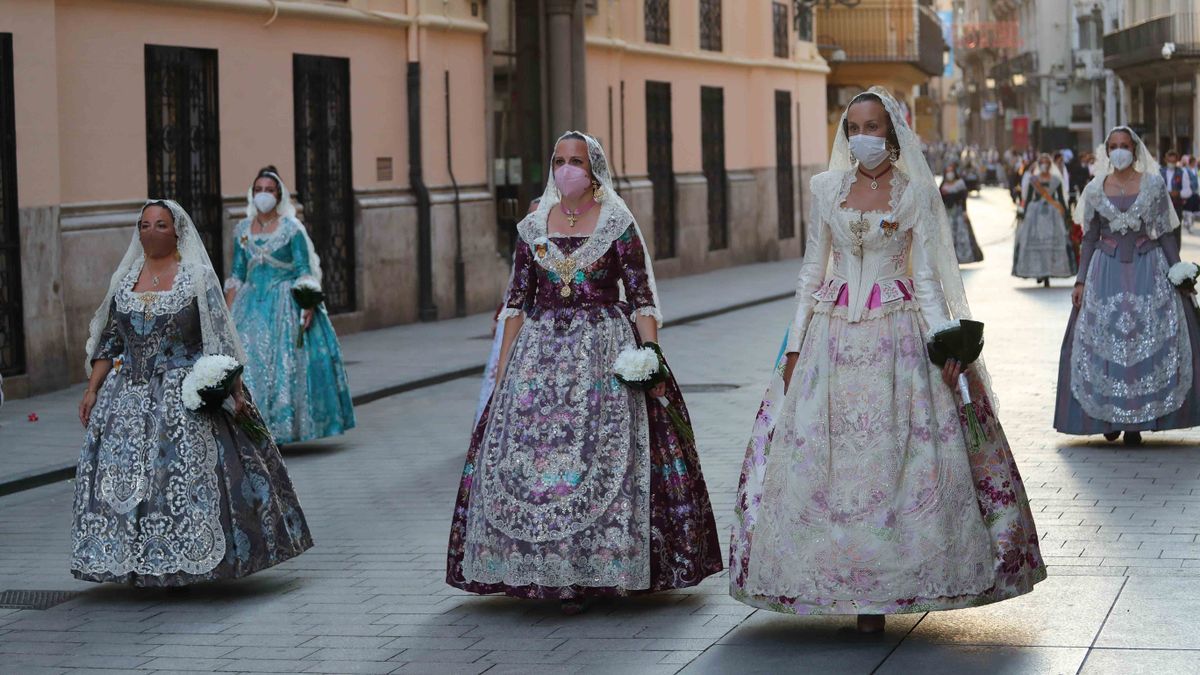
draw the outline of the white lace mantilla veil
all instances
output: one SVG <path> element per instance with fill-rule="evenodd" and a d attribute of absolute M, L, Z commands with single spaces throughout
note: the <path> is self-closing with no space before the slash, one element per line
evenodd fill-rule
<path fill-rule="evenodd" d="M 852 157 L 845 129 L 848 110 L 865 95 L 872 94 L 879 98 L 888 114 L 900 146 L 900 153 L 894 167 L 909 180 L 895 212 L 896 220 L 913 222 L 914 245 L 921 245 L 940 282 L 951 319 L 971 319 L 972 315 L 965 291 L 953 243 L 951 224 L 940 195 L 939 187 L 921 149 L 920 139 L 908 124 L 898 101 L 884 87 L 874 86 L 851 100 L 839 121 L 829 163 L 829 172 L 857 171 L 857 163 Z M 972 371 L 980 380 L 994 408 L 998 404 L 984 360 L 980 358 L 972 367 Z M 833 214 L 821 214 L 821 218 L 828 222 Z"/>
<path fill-rule="evenodd" d="M 230 356 L 245 364 L 247 359 L 224 299 L 221 285 L 202 241 L 191 218 L 177 202 L 170 200 L 147 200 L 139 213 L 139 219 L 146 208 L 152 205 L 165 205 L 172 212 L 180 257 L 180 271 L 186 269 L 198 306 L 205 355 L 222 354 Z M 104 298 L 91 320 L 86 350 L 86 371 L 90 376 L 92 369 L 91 358 L 108 319 L 113 299 L 126 277 L 135 266 L 140 266 L 144 260 L 144 253 L 135 223 L 132 241 L 111 279 Z"/>
<path fill-rule="evenodd" d="M 599 141 L 590 135 L 577 131 L 568 131 L 558 138 L 554 146 L 570 136 L 581 136 L 587 144 L 592 173 L 602 188 L 601 209 L 595 230 L 587 242 L 570 255 L 581 269 L 591 264 L 606 252 L 613 242 L 632 225 L 642 241 L 645 260 L 645 268 L 654 303 L 654 308 L 646 308 L 639 313 L 653 315 L 661 328 L 662 322 L 661 308 L 648 245 L 633 215 L 624 201 L 616 192 L 606 155 Z M 546 187 L 535 211 L 527 215 L 517 226 L 519 236 L 532 248 L 536 239 L 548 236 L 548 219 L 550 211 L 560 203 L 560 194 L 555 184 L 552 157 Z M 550 270 L 550 260 L 538 262 Z M 502 320 L 512 313 L 505 311 L 500 315 Z M 622 293 L 624 298 L 624 287 L 622 283 Z"/>
<path fill-rule="evenodd" d="M 1103 187 L 1105 178 L 1114 172 L 1107 150 L 1107 142 L 1114 132 L 1122 131 L 1129 134 L 1136 145 L 1134 169 L 1142 175 L 1141 188 L 1145 189 L 1152 177 L 1160 177 L 1160 166 L 1137 133 L 1128 126 L 1120 125 L 1110 130 L 1103 141 L 1094 151 L 1093 177 L 1085 187 L 1073 214 L 1074 222 L 1078 223 L 1086 230 L 1090 225 L 1094 212 L 1101 200 L 1107 199 Z M 1165 209 L 1169 212 L 1169 229 L 1164 231 L 1153 228 L 1153 223 L 1144 223 L 1152 229 L 1148 234 L 1155 238 L 1172 231 L 1180 226 L 1179 218 L 1173 207 Z"/>
<path fill-rule="evenodd" d="M 281 197 L 276 207 L 276 212 L 281 220 L 290 219 L 298 226 L 299 230 L 304 236 L 309 256 L 310 275 L 320 284 L 323 278 L 319 257 L 306 228 L 297 217 L 297 210 L 291 199 L 290 192 L 280 177 L 275 172 L 267 172 L 263 174 L 275 180 L 279 188 Z M 254 187 L 253 182 L 247 192 L 247 202 L 246 215 L 252 221 L 259 214 L 254 202 Z"/>

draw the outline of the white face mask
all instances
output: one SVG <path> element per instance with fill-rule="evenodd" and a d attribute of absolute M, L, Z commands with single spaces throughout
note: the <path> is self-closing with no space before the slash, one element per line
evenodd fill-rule
<path fill-rule="evenodd" d="M 1133 164 L 1134 160 L 1133 154 L 1130 150 L 1122 148 L 1118 148 L 1109 151 L 1109 158 L 1111 163 L 1118 171 L 1126 169 Z"/>
<path fill-rule="evenodd" d="M 872 170 L 878 166 L 888 157 L 887 140 L 881 137 L 864 134 L 858 134 L 848 138 L 850 150 L 860 163 L 862 167 L 868 170 Z"/>
<path fill-rule="evenodd" d="M 254 195 L 253 200 L 255 207 L 259 213 L 269 213 L 273 211 L 277 204 L 276 196 L 269 192 L 259 192 Z"/>

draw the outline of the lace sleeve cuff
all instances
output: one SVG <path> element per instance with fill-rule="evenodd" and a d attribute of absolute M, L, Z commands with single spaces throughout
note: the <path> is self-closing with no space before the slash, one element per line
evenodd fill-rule
<path fill-rule="evenodd" d="M 630 315 L 630 320 L 636 322 L 637 318 L 641 316 L 650 316 L 655 318 L 658 325 L 661 327 L 663 319 L 661 313 L 658 308 L 652 305 L 640 307 L 633 310 Z"/>
<path fill-rule="evenodd" d="M 227 293 L 231 291 L 237 292 L 244 283 L 234 277 L 229 277 L 224 283 L 223 290 Z"/>
<path fill-rule="evenodd" d="M 503 324 L 506 320 L 510 318 L 524 316 L 524 312 L 521 308 L 506 307 L 501 310 L 497 316 L 497 320 L 498 324 Z"/>

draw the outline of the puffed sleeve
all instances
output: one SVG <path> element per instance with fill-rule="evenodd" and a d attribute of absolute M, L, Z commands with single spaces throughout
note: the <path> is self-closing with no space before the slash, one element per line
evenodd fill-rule
<path fill-rule="evenodd" d="M 614 243 L 621 269 L 622 280 L 625 288 L 625 297 L 631 308 L 633 317 L 640 316 L 661 316 L 659 309 L 656 305 L 647 267 L 646 254 L 643 242 L 636 228 L 632 223 Z"/>
<path fill-rule="evenodd" d="M 91 362 L 99 360 L 113 360 L 124 352 L 124 343 L 116 324 L 115 297 L 109 306 L 108 318 L 98 338 L 97 343 L 90 357 Z"/>
<path fill-rule="evenodd" d="M 914 238 L 911 255 L 913 280 L 917 303 L 928 327 L 934 328 L 947 322 L 946 303 L 938 274 L 929 256 L 928 243 L 922 243 L 922 236 Z M 936 227 L 936 223 L 929 223 L 928 227 Z"/>
<path fill-rule="evenodd" d="M 514 253 L 512 270 L 503 308 L 497 318 L 501 322 L 510 317 L 524 314 L 533 303 L 537 288 L 537 273 L 532 252 L 525 241 L 519 239 Z"/>
<path fill-rule="evenodd" d="M 816 301 L 813 295 L 824 279 L 831 250 L 832 232 L 822 216 L 817 199 L 818 191 L 815 180 L 812 186 L 813 201 L 811 205 L 809 222 L 811 226 L 807 234 L 805 253 L 798 278 L 797 289 L 798 307 L 788 335 L 785 349 L 786 353 L 798 353 Z"/>
<path fill-rule="evenodd" d="M 227 292 L 231 290 L 237 291 L 245 283 L 247 271 L 247 253 L 242 243 L 241 238 L 242 227 L 240 224 L 235 230 L 233 249 L 233 260 L 231 272 L 229 277 L 224 284 L 224 290 Z"/>

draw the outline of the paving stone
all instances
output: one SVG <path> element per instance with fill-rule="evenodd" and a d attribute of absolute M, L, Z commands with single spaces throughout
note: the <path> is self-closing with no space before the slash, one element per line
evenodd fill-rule
<path fill-rule="evenodd" d="M 1080 675 L 1126 675 L 1130 673 L 1193 673 L 1200 672 L 1200 651 L 1192 650 L 1163 650 L 1098 648 L 1090 651 L 1080 671 Z"/>
<path fill-rule="evenodd" d="M 800 663 L 806 672 L 970 671 L 981 659 L 1003 669 L 1054 672 L 1098 640 L 1083 670 L 1101 672 L 1127 655 L 1148 672 L 1186 672 L 1195 638 L 1190 621 L 1200 578 L 1200 429 L 1151 434 L 1141 449 L 1055 434 L 1050 427 L 1059 345 L 1068 314 L 1069 281 L 1044 290 L 1009 277 L 1012 211 L 998 192 L 986 190 L 969 202 L 988 261 L 963 268 L 976 316 L 989 325 L 987 355 L 999 397 L 1000 414 L 1032 498 L 1051 577 L 1030 596 L 977 609 L 890 618 L 887 634 L 866 638 L 855 633 L 851 617 L 790 617 L 752 609 L 729 598 L 725 573 L 689 590 L 597 602 L 582 616 L 564 617 L 556 603 L 468 595 L 444 584 L 449 519 L 478 391 L 477 379 L 459 379 L 358 407 L 359 427 L 343 437 L 285 448 L 285 457 L 318 546 L 301 557 L 243 580 L 199 586 L 185 596 L 76 581 L 67 570 L 72 485 L 64 482 L 0 498 L 0 588 L 83 590 L 76 599 L 45 612 L 0 610 L 0 668 L 58 670 L 61 662 L 102 669 L 104 659 L 144 659 L 138 670 L 462 673 L 556 673 L 793 672 Z M 682 384 L 731 383 L 737 389 L 687 395 L 722 540 L 726 546 L 747 432 L 794 302 L 788 299 L 665 329 L 661 337 Z M 404 377 L 448 364 L 472 365 L 486 358 L 488 317 L 347 336 L 344 346 L 352 360 L 352 387 Z M 767 274 L 757 267 L 725 271 L 721 283 L 663 281 L 668 317 L 738 295 L 763 297 L 793 286 L 797 261 L 784 262 Z M 44 434 L 70 440 L 51 447 L 22 445 L 31 451 L 77 453 L 78 424 L 55 432 L 52 411 L 43 417 Z M 14 428 L 0 415 L 0 444 L 9 450 Z M 1185 257 L 1200 258 L 1200 237 L 1186 236 Z M 1128 645 L 1172 648 L 1162 653 L 1116 648 Z M 78 392 L 62 403 L 69 419 Z"/>

